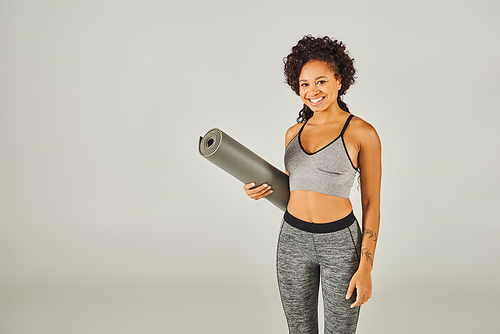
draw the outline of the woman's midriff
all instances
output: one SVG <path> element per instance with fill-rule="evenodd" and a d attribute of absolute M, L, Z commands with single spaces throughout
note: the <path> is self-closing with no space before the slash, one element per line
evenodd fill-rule
<path fill-rule="evenodd" d="M 341 219 L 347 216 L 352 210 L 352 205 L 349 199 L 324 194 L 311 191 L 301 190 L 295 190 L 290 192 L 290 197 L 287 208 L 288 212 L 295 217 L 308 222 L 317 223 L 327 223 Z"/>

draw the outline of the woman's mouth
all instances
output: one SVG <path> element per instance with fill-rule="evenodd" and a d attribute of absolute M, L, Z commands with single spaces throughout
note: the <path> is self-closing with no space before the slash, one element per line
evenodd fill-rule
<path fill-rule="evenodd" d="M 312 98 L 308 99 L 310 102 L 312 106 L 316 106 L 320 104 L 323 100 L 326 97 L 322 96 L 324 97 Z"/>

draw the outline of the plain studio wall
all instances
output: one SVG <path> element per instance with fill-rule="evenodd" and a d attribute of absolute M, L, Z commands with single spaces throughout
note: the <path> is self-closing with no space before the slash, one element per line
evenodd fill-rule
<path fill-rule="evenodd" d="M 500 296 L 496 240 L 500 232 L 496 211 L 500 166 L 497 95 L 500 88 L 498 1 L 244 1 L 1 1 L 0 12 L 0 333 L 287 333 L 286 322 L 281 307 L 274 268 L 277 236 L 283 213 L 266 201 L 254 202 L 245 197 L 241 183 L 198 155 L 198 139 L 214 126 L 219 128 L 282 170 L 285 130 L 294 124 L 302 102 L 284 83 L 282 59 L 304 34 L 327 35 L 344 41 L 356 63 L 358 80 L 344 98 L 353 113 L 374 125 L 383 140 L 382 220 L 373 274 L 374 288 L 373 298 L 362 307 L 358 333 L 449 333 L 492 332 L 499 309 L 497 301 Z M 357 217 L 362 217 L 356 183 L 351 193 Z"/>

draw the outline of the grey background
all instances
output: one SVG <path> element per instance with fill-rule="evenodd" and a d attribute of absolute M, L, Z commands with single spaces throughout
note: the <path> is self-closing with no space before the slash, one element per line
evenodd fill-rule
<path fill-rule="evenodd" d="M 497 214 L 500 164 L 497 103 L 500 84 L 499 1 L 215 1 L 1 1 L 0 9 L 0 333 L 287 333 L 276 283 L 274 262 L 281 212 L 268 202 L 247 200 L 240 183 L 198 155 L 197 138 L 217 126 L 282 170 L 284 131 L 294 123 L 302 103 L 283 82 L 282 59 L 304 34 L 327 35 L 343 40 L 355 59 L 359 78 L 345 98 L 352 112 L 376 126 L 383 143 L 382 221 L 375 264 L 373 297 L 362 309 L 358 333 L 493 333 L 499 309 L 498 222 Z M 360 218 L 359 193 L 354 186 L 351 197 Z"/>

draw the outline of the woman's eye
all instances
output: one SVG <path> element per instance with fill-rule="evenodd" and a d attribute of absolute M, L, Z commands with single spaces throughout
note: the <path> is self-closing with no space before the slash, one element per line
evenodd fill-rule
<path fill-rule="evenodd" d="M 323 84 L 327 81 L 322 80 L 317 82 L 319 83 L 317 84 Z"/>
<path fill-rule="evenodd" d="M 309 85 L 307 83 L 303 83 L 302 82 L 301 87 L 306 87 Z"/>

